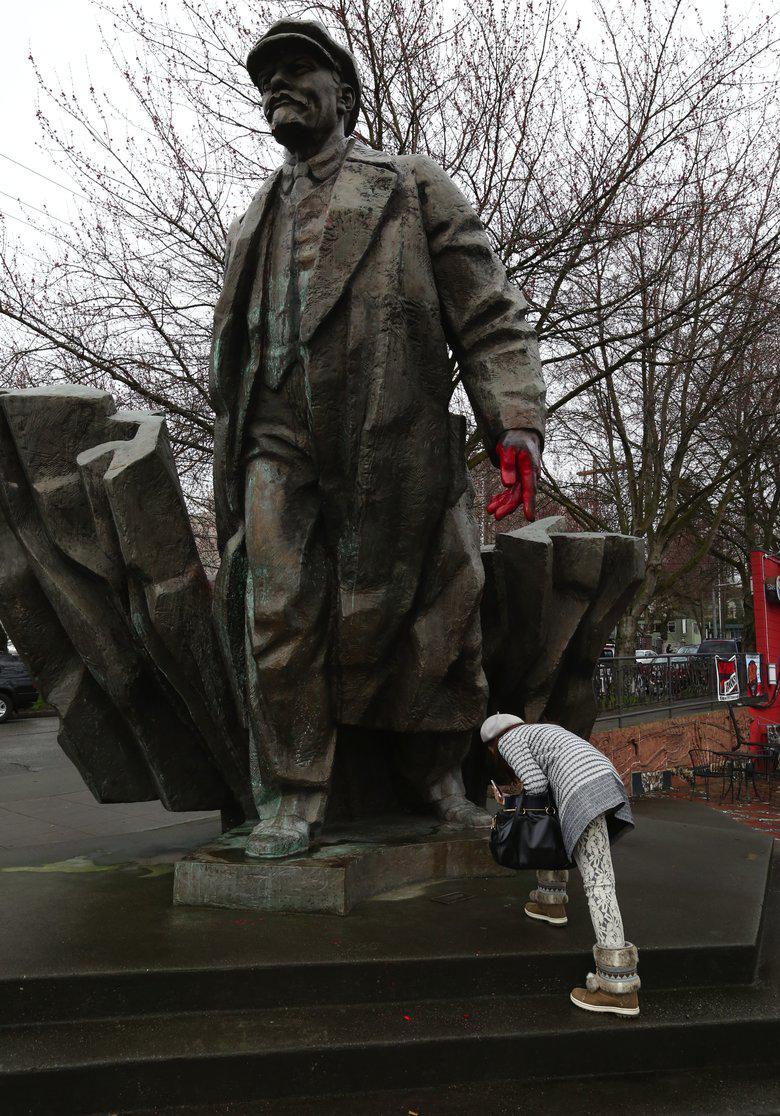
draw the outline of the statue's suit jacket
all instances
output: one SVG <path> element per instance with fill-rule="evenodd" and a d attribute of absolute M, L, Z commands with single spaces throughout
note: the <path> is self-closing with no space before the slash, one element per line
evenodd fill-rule
<path fill-rule="evenodd" d="M 521 293 L 510 285 L 476 215 L 444 171 L 425 156 L 391 156 L 351 143 L 333 188 L 325 229 L 301 314 L 301 353 L 311 392 L 311 429 L 318 467 L 324 529 L 333 567 L 333 687 L 338 722 L 402 731 L 446 731 L 472 728 L 485 712 L 479 616 L 483 576 L 463 449 L 464 419 L 449 414 L 452 350 L 487 446 L 492 447 L 506 428 L 532 428 L 543 434 L 545 393 L 536 340 Z M 212 367 L 212 394 L 215 411 L 215 502 L 222 563 L 215 596 L 222 629 L 235 664 L 237 685 L 242 685 L 244 561 L 244 429 L 264 363 L 249 360 L 247 313 L 264 223 L 272 217 L 278 172 L 267 179 L 229 236 L 224 288 L 216 309 Z"/>

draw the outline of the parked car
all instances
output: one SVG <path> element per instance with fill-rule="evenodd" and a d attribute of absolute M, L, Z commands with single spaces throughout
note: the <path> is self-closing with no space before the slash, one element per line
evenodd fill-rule
<path fill-rule="evenodd" d="M 0 724 L 10 719 L 16 711 L 29 707 L 35 703 L 38 697 L 38 690 L 26 666 L 18 657 L 10 655 L 2 655 L 0 659 Z"/>
<path fill-rule="evenodd" d="M 696 650 L 696 654 L 707 655 L 716 655 L 720 658 L 729 658 L 739 653 L 740 649 L 739 641 L 734 639 L 704 639 Z"/>
<path fill-rule="evenodd" d="M 691 644 L 689 645 L 681 644 L 676 651 L 667 656 L 670 665 L 670 669 L 684 667 L 697 655 L 699 645 Z"/>

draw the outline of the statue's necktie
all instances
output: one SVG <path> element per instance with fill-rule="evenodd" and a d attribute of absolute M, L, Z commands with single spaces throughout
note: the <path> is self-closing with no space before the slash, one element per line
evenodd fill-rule
<path fill-rule="evenodd" d="M 305 299 L 308 277 L 316 257 L 317 239 L 317 222 L 312 220 L 319 211 L 314 194 L 319 183 L 311 175 L 308 162 L 300 162 L 286 168 L 280 217 L 282 231 L 278 233 L 286 249 L 286 256 L 276 256 L 274 271 L 276 281 L 284 281 L 283 293 L 271 295 L 271 313 L 266 324 L 267 334 L 265 357 L 267 381 L 274 387 L 280 384 L 300 360 L 300 323 L 302 304 Z"/>
<path fill-rule="evenodd" d="M 293 205 L 296 206 L 311 192 L 313 185 L 309 171 L 309 164 L 306 162 L 299 162 L 293 167 L 292 174 L 293 181 L 290 196 Z"/>
<path fill-rule="evenodd" d="M 299 360 L 299 346 L 301 299 L 302 295 L 298 251 L 298 242 L 300 234 L 298 206 L 312 191 L 314 184 L 310 176 L 308 162 L 299 162 L 292 168 L 292 184 L 289 195 L 292 208 L 292 219 L 291 252 L 283 322 L 281 324 L 284 337 L 283 352 L 279 371 L 283 377 Z"/>

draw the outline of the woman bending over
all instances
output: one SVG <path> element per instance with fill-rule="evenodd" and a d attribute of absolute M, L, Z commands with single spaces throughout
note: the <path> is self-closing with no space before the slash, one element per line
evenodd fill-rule
<path fill-rule="evenodd" d="M 588 974 L 585 988 L 575 988 L 571 993 L 572 1003 L 585 1010 L 635 1016 L 639 1014 L 637 991 L 641 985 L 637 973 L 638 951 L 634 945 L 625 941 L 622 917 L 617 901 L 610 843 L 634 823 L 625 789 L 612 763 L 586 740 L 558 726 L 547 724 L 527 724 L 514 715 L 496 714 L 485 720 L 480 733 L 497 769 L 505 765 L 531 796 L 551 792 L 558 811 L 566 851 L 581 873 L 596 940 L 593 950 L 596 972 Z M 568 871 L 537 871 L 538 884 L 524 910 L 529 918 L 565 926 Z"/>

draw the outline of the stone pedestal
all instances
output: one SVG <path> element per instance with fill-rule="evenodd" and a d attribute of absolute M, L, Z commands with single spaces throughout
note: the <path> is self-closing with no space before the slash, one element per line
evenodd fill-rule
<path fill-rule="evenodd" d="M 302 856 L 271 860 L 259 860 L 246 857 L 243 850 L 251 826 L 241 826 L 191 854 L 175 865 L 174 904 L 274 911 L 347 914 L 356 904 L 383 893 L 414 884 L 460 878 L 510 875 L 493 861 L 488 846 L 488 830 L 462 829 L 434 823 L 429 819 L 396 819 L 385 822 L 358 822 L 327 832 L 318 848 Z"/>

